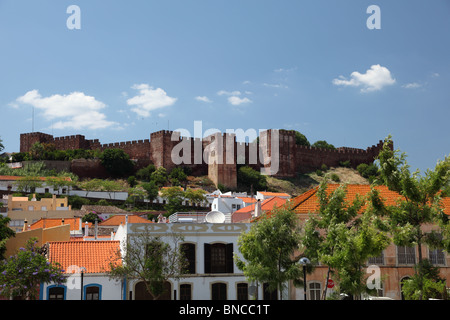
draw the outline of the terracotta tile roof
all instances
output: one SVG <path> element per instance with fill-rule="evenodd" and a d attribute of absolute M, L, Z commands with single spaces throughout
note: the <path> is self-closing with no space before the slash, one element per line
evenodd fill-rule
<path fill-rule="evenodd" d="M 261 210 L 266 211 L 271 210 L 275 207 L 276 208 L 280 207 L 286 203 L 288 199 L 276 197 L 272 197 L 261 202 Z M 256 203 L 247 206 L 235 211 L 235 213 L 243 213 L 256 211 L 255 210 Z"/>
<path fill-rule="evenodd" d="M 286 193 L 269 192 L 258 192 L 261 194 L 265 196 L 266 197 L 272 197 L 276 196 L 281 197 L 289 197 L 290 199 L 290 195 Z"/>
<path fill-rule="evenodd" d="M 125 215 L 120 214 L 122 215 L 115 215 L 99 223 L 99 226 L 118 226 L 122 224 L 124 225 L 125 223 Z M 140 216 L 131 214 L 132 215 L 128 215 L 128 223 L 151 223 L 153 222 Z"/>
<path fill-rule="evenodd" d="M 296 213 L 303 214 L 318 212 L 319 208 L 319 203 L 317 194 L 318 186 L 300 195 L 291 200 L 292 207 Z M 347 187 L 346 201 L 350 203 L 356 198 L 356 195 L 363 197 L 371 191 L 371 185 L 363 185 L 349 184 Z M 398 193 L 390 190 L 385 186 L 376 186 L 375 189 L 379 191 L 380 196 L 385 205 L 395 205 L 397 200 L 403 197 Z M 442 202 L 446 213 L 450 215 L 450 198 L 444 198 Z M 327 189 L 327 194 L 329 194 L 338 188 L 340 184 L 328 184 Z"/>
<path fill-rule="evenodd" d="M 236 197 L 238 198 L 242 200 L 243 200 L 244 203 L 253 203 L 257 202 L 257 199 L 250 197 Z"/>
<path fill-rule="evenodd" d="M 63 224 L 62 219 L 63 221 L 63 218 L 42 218 L 35 222 L 36 223 L 31 224 L 29 229 L 32 230 L 42 228 L 48 228 L 62 225 Z M 80 219 L 82 218 L 64 218 L 64 225 L 65 224 L 69 224 L 70 226 L 70 231 L 79 230 L 80 230 Z M 83 227 L 84 227 L 85 223 L 81 222 Z"/>
<path fill-rule="evenodd" d="M 106 270 L 109 270 L 109 265 L 110 261 L 114 260 L 119 264 L 121 264 L 121 260 L 115 260 L 116 253 L 120 248 L 120 241 L 66 241 L 62 242 L 49 242 L 48 253 L 48 260 L 51 262 L 59 262 L 66 273 L 74 272 L 75 268 L 70 266 L 87 268 L 86 269 L 85 273 L 102 273 Z"/>

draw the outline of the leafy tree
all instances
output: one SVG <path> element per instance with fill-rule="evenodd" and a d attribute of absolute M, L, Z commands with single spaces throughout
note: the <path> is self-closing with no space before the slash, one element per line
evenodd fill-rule
<path fill-rule="evenodd" d="M 309 258 L 314 263 L 320 262 L 328 266 L 326 282 L 332 274 L 339 283 L 339 289 L 343 292 L 357 296 L 366 290 L 365 281 L 365 274 L 363 269 L 369 257 L 378 256 L 388 245 L 390 241 L 386 233 L 377 228 L 377 218 L 370 209 L 358 214 L 367 201 L 358 195 L 350 204 L 346 199 L 347 190 L 345 185 L 341 185 L 331 192 L 327 192 L 328 185 L 325 179 L 320 185 L 317 192 L 319 203 L 319 212 L 310 214 L 305 224 L 302 236 L 302 244 L 305 249 L 303 254 Z M 325 285 L 321 299 L 325 299 L 327 289 Z"/>
<path fill-rule="evenodd" d="M 267 189 L 267 179 L 265 175 L 263 175 L 259 172 L 248 166 L 243 166 L 238 169 L 237 178 L 238 184 L 250 190 L 253 185 L 253 190 L 263 190 Z"/>
<path fill-rule="evenodd" d="M 199 205 L 206 200 L 206 196 L 207 192 L 205 190 L 201 189 L 191 189 L 189 188 L 185 191 L 184 196 L 184 197 L 188 199 L 190 202 L 196 204 L 194 205 Z"/>
<path fill-rule="evenodd" d="M 439 272 L 439 268 L 434 266 L 430 263 L 428 259 L 424 259 L 421 263 L 422 265 L 420 268 L 421 269 L 423 274 L 422 279 L 419 275 L 419 272 L 416 272 L 410 279 L 402 281 L 402 291 L 404 296 L 406 300 L 419 300 L 420 298 L 428 300 L 429 298 L 442 299 L 447 299 L 446 287 L 446 283 L 445 279 L 441 278 Z M 418 266 L 415 268 L 419 268 Z"/>
<path fill-rule="evenodd" d="M 122 185 L 119 182 L 111 180 L 105 180 L 101 181 L 101 190 L 107 192 L 109 195 L 111 201 L 112 198 L 112 193 L 115 192 L 119 191 L 122 189 Z"/>
<path fill-rule="evenodd" d="M 128 154 L 121 149 L 107 149 L 101 153 L 100 157 L 101 163 L 110 174 L 115 177 L 120 177 L 129 175 L 133 171 L 134 165 L 130 159 Z"/>
<path fill-rule="evenodd" d="M 273 291 L 278 289 L 281 300 L 282 292 L 286 287 L 288 281 L 301 277 L 303 271 L 293 255 L 299 247 L 300 238 L 296 215 L 293 211 L 283 208 L 273 211 L 271 216 L 263 215 L 260 220 L 252 225 L 249 231 L 240 235 L 238 239 L 239 251 L 242 255 L 242 258 L 235 254 L 235 259 L 237 267 L 241 270 L 249 281 L 256 281 L 268 283 L 268 290 Z"/>
<path fill-rule="evenodd" d="M 140 169 L 136 172 L 136 175 L 140 180 L 147 181 L 147 182 L 151 180 L 151 175 L 155 170 L 156 172 L 156 168 L 153 164 L 149 164 L 147 167 Z"/>
<path fill-rule="evenodd" d="M 187 267 L 187 261 L 180 245 L 183 239 L 180 235 L 172 234 L 162 237 L 152 235 L 150 231 L 144 231 L 132 237 L 132 241 L 128 241 L 124 253 L 123 260 L 120 250 L 117 252 L 117 256 L 111 261 L 115 261 L 120 258 L 123 262 L 120 266 L 113 262 L 110 263 L 110 270 L 108 273 L 110 278 L 121 280 L 125 277 L 129 279 L 134 279 L 139 281 L 143 281 L 149 294 L 156 300 L 164 293 L 164 282 L 170 279 L 179 280 Z"/>
<path fill-rule="evenodd" d="M 16 186 L 19 191 L 29 193 L 34 193 L 36 189 L 42 187 L 43 185 L 42 181 L 39 176 L 24 176 L 17 180 L 15 183 Z"/>
<path fill-rule="evenodd" d="M 163 167 L 158 167 L 151 175 L 151 180 L 153 180 L 158 187 L 161 187 L 165 185 L 167 181 L 168 177 L 167 170 Z"/>
<path fill-rule="evenodd" d="M 95 223 L 95 221 L 99 221 L 101 220 L 97 213 L 95 212 L 90 212 L 86 214 L 82 217 L 82 222 L 86 222 Z"/>
<path fill-rule="evenodd" d="M 180 187 L 174 186 L 176 187 L 169 187 L 161 190 L 161 196 L 167 199 L 167 202 L 165 206 L 165 210 L 166 210 L 168 214 L 172 214 L 178 211 L 182 208 L 182 204 L 184 197 L 184 192 Z"/>
<path fill-rule="evenodd" d="M 15 232 L 10 228 L 8 226 L 9 221 L 10 223 L 10 218 L 2 215 L 0 215 L 0 261 L 4 259 L 4 255 L 6 251 L 6 243 L 8 239 L 15 236 Z"/>
<path fill-rule="evenodd" d="M 57 263 L 52 263 L 48 262 L 43 253 L 42 248 L 36 247 L 36 239 L 32 238 L 27 243 L 25 248 L 20 248 L 16 255 L 12 256 L 0 263 L 0 294 L 7 297 L 21 297 L 34 300 L 38 297 L 39 288 L 42 283 L 56 283 L 61 284 L 66 282 L 61 266 Z"/>
<path fill-rule="evenodd" d="M 180 185 L 187 180 L 187 176 L 183 169 L 179 167 L 175 167 L 177 168 L 172 169 L 169 175 L 169 179 L 171 182 L 173 187 L 174 186 Z"/>
<path fill-rule="evenodd" d="M 156 186 L 155 181 L 149 181 L 151 182 L 144 183 L 142 184 L 142 188 L 145 190 L 147 199 L 151 202 L 153 202 L 157 197 L 159 193 L 159 189 L 157 185 Z"/>
<path fill-rule="evenodd" d="M 375 195 L 372 202 L 379 215 L 384 216 L 389 225 L 393 240 L 396 245 L 412 247 L 417 245 L 419 257 L 416 270 L 419 292 L 419 299 L 423 298 L 423 288 L 425 276 L 423 267 L 422 244 L 428 244 L 429 246 L 450 249 L 446 244 L 450 243 L 449 236 L 449 225 L 447 216 L 441 210 L 441 192 L 448 184 L 450 180 L 450 160 L 447 156 L 443 161 L 439 161 L 434 170 L 427 170 L 423 176 L 418 170 L 411 174 L 406 159 L 406 155 L 398 150 L 393 150 L 391 136 L 385 139 L 383 147 L 376 160 L 379 164 L 380 181 L 391 190 L 399 193 L 401 197 L 395 205 L 386 205 Z M 421 228 L 428 224 L 441 226 L 443 237 L 439 239 L 435 232 L 426 232 Z"/>
<path fill-rule="evenodd" d="M 312 147 L 326 149 L 330 149 L 332 150 L 336 149 L 334 145 L 330 144 L 324 140 L 319 140 L 312 144 Z"/>
<path fill-rule="evenodd" d="M 1 138 L 0 139 L 0 151 L 1 153 L 4 149 L 4 146 L 2 142 L 3 142 Z"/>
<path fill-rule="evenodd" d="M 306 137 L 306 136 L 301 133 L 297 131 L 295 131 L 295 137 L 296 145 L 310 146 L 310 143 Z"/>

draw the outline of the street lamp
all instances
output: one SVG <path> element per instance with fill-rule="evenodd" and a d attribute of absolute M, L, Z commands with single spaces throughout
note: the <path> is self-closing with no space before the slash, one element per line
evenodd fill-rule
<path fill-rule="evenodd" d="M 308 258 L 304 257 L 302 258 L 301 258 L 299 262 L 303 267 L 304 285 L 304 300 L 307 300 L 307 292 L 306 275 L 306 267 L 309 263 L 310 265 L 310 260 Z"/>

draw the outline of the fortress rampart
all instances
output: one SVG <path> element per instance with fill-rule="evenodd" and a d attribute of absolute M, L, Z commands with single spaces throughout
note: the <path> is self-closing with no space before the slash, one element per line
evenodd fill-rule
<path fill-rule="evenodd" d="M 58 137 L 38 132 L 20 134 L 20 152 L 28 152 L 35 142 L 54 144 L 56 148 L 61 150 L 76 149 L 104 150 L 114 148 L 121 149 L 133 159 L 143 164 L 152 163 L 157 167 L 163 166 L 169 171 L 177 166 L 190 167 L 194 175 L 208 175 L 216 185 L 221 184 L 233 188 L 237 186 L 237 169 L 239 165 L 248 165 L 258 170 L 265 166 L 262 155 L 270 157 L 276 155 L 276 148 L 272 148 L 274 130 L 268 130 L 264 132 L 265 138 L 258 142 L 237 142 L 234 134 L 222 133 L 217 133 L 202 139 L 197 138 L 183 137 L 177 132 L 166 130 L 150 133 L 150 139 L 138 140 L 101 144 L 98 139 L 88 140 L 82 135 L 77 135 Z M 381 140 L 377 144 L 364 149 L 341 147 L 333 150 L 297 145 L 295 141 L 295 130 L 278 130 L 278 158 L 279 164 L 274 176 L 285 177 L 293 177 L 299 172 L 306 172 L 320 168 L 324 164 L 329 167 L 339 166 L 341 162 L 348 161 L 353 168 L 362 163 L 372 163 L 382 148 L 383 144 Z M 174 156 L 181 160 L 174 162 Z M 210 147 L 214 144 L 214 148 Z"/>

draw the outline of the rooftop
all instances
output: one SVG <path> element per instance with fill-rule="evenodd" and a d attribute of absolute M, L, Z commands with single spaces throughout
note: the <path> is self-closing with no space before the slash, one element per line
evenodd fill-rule
<path fill-rule="evenodd" d="M 85 273 L 102 273 L 109 269 L 109 263 L 113 261 L 121 265 L 121 260 L 116 259 L 116 254 L 120 247 L 120 241 L 65 241 L 63 242 L 49 242 L 48 251 L 48 260 L 51 262 L 58 262 L 67 273 L 80 272 L 74 269 L 74 267 L 80 268 L 85 267 Z"/>

